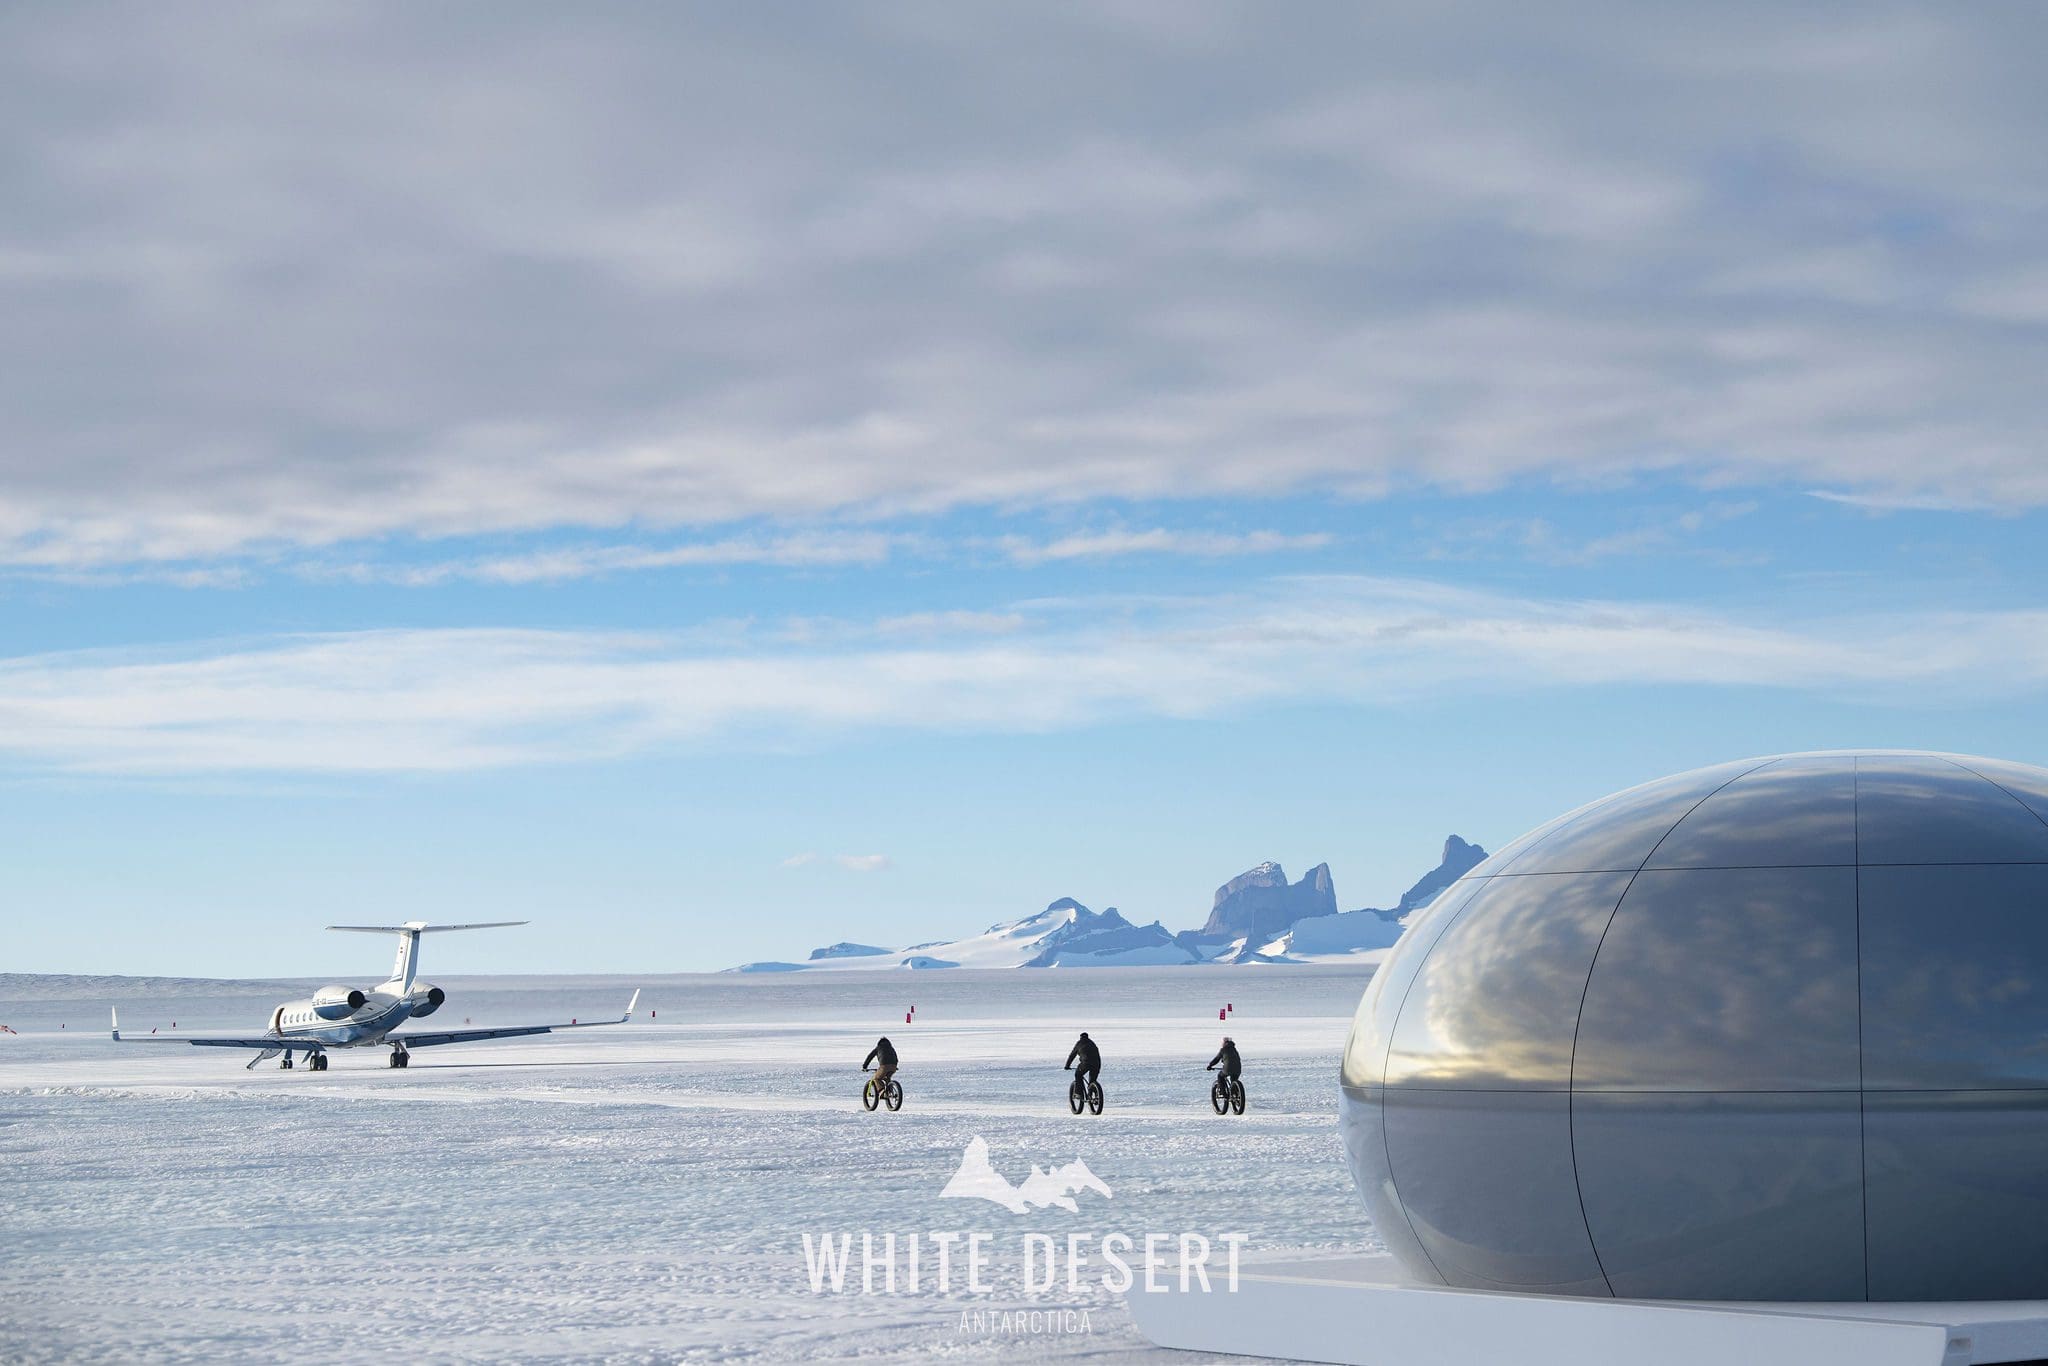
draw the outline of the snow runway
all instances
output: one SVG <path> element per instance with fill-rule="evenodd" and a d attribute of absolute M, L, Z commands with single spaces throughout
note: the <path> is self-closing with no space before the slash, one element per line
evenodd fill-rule
<path fill-rule="evenodd" d="M 243 1071 L 235 1054 L 173 1046 L 114 1046 L 103 1033 L 108 994 L 0 1001 L 0 1021 L 24 1032 L 0 1039 L 0 1152 L 6 1164 L 0 1356 L 12 1360 L 245 1360 L 381 1350 L 401 1336 L 426 1360 L 748 1361 L 1153 1358 L 1119 1300 L 1090 1279 L 1079 1293 L 1028 1294 L 999 1280 L 988 1294 L 813 1295 L 801 1251 L 803 1231 L 984 1229 L 1009 1242 L 1026 1232 L 1243 1231 L 1246 1257 L 1364 1252 L 1378 1247 L 1344 1170 L 1333 1126 L 1337 1056 L 1365 976 L 1356 970 L 1195 968 L 787 978 L 447 979 L 453 1011 L 479 1022 L 606 1014 L 638 983 L 658 1018 L 610 1030 L 422 1051 L 407 1071 L 386 1069 L 381 1049 L 338 1054 L 330 1072 Z M 1115 1191 L 1070 1213 L 937 1198 L 976 1134 L 1008 1177 L 1080 1158 Z M 275 991 L 119 998 L 125 1027 L 248 1029 Z M 1227 998 L 1238 1006 L 1228 1028 L 1245 1052 L 1252 1110 L 1240 1120 L 1211 1113 L 1203 1067 L 1224 1029 L 1213 1012 Z M 1067 1114 L 1060 1061 L 1083 1026 L 1103 1044 L 1109 1111 L 1099 1118 Z M 903 1049 L 906 1108 L 896 1115 L 861 1110 L 859 1059 L 883 1031 Z M 1089 1332 L 1028 1330 L 1032 1311 L 1086 1311 Z"/>

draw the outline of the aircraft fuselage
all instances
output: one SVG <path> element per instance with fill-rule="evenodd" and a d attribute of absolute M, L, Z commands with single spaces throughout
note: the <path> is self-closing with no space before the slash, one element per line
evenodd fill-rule
<path fill-rule="evenodd" d="M 335 1048 L 376 1045 L 383 1042 L 386 1036 L 415 1015 L 417 1006 L 424 1003 L 417 992 L 406 992 L 394 980 L 364 993 L 365 1003 L 339 1020 L 323 1018 L 313 998 L 286 1003 L 273 1010 L 269 1031 L 282 1039 L 304 1040 Z"/>

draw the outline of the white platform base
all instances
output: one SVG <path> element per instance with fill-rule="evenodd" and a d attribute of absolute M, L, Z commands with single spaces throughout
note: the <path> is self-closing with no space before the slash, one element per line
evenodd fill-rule
<path fill-rule="evenodd" d="M 2048 1301 L 1763 1304 L 1605 1300 L 1417 1286 L 1404 1280 L 1391 1257 L 1368 1257 L 1329 1261 L 1251 1264 L 1242 1267 L 1238 1291 L 1144 1293 L 1136 1288 L 1126 1297 L 1140 1330 L 1158 1346 L 1360 1366 L 1486 1366 L 1493 1364 L 1599 1366 L 1958 1366 L 2048 1359 Z"/>

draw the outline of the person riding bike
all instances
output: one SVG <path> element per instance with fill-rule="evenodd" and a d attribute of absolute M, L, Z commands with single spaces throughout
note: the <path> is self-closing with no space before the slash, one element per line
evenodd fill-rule
<path fill-rule="evenodd" d="M 1240 1079 L 1242 1068 L 1241 1059 L 1234 1041 L 1226 1035 L 1217 1054 L 1212 1059 L 1205 1070 L 1216 1070 L 1220 1064 L 1222 1078 L 1235 1081 Z"/>
<path fill-rule="evenodd" d="M 1082 1031 L 1067 1058 L 1063 1068 L 1076 1070 L 1075 1087 L 1084 1090 L 1090 1082 L 1098 1082 L 1102 1063 L 1100 1051 L 1087 1033 Z"/>
<path fill-rule="evenodd" d="M 875 1077 L 877 1083 L 886 1082 L 898 1068 L 898 1056 L 890 1040 L 884 1036 L 879 1038 L 877 1043 L 867 1056 L 862 1065 L 862 1071 L 879 1062 Z"/>

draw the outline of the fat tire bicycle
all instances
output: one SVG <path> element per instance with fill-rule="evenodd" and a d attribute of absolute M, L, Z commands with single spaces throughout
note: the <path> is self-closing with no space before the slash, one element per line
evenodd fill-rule
<path fill-rule="evenodd" d="M 1240 1079 L 1218 1074 L 1211 1088 L 1210 1099 L 1215 1112 L 1219 1116 L 1228 1112 L 1241 1115 L 1245 1112 L 1246 1092 Z"/>
<path fill-rule="evenodd" d="M 1102 1114 L 1104 1106 L 1104 1094 L 1099 1081 L 1091 1077 L 1085 1084 L 1077 1073 L 1069 1088 L 1068 1097 L 1071 1113 L 1078 1115 L 1082 1113 L 1084 1105 L 1093 1116 Z"/>
<path fill-rule="evenodd" d="M 883 1079 L 877 1074 L 871 1074 L 863 1088 L 862 1099 L 865 1108 L 869 1111 L 875 1111 L 879 1105 L 885 1105 L 890 1112 L 900 1111 L 903 1101 L 902 1085 L 893 1075 Z"/>

